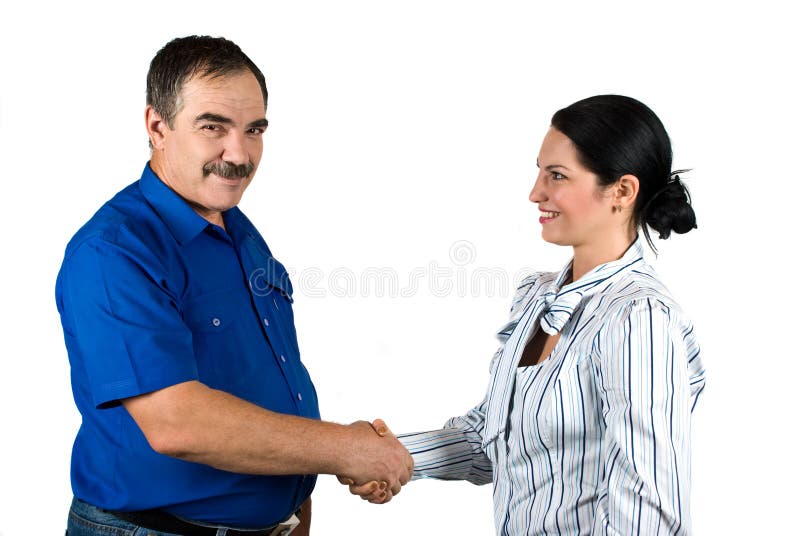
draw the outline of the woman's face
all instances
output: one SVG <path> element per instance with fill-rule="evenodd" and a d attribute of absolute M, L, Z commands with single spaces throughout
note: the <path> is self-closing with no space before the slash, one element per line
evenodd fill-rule
<path fill-rule="evenodd" d="M 610 189 L 603 189 L 598 184 L 596 175 L 581 164 L 577 150 L 570 139 L 559 131 L 551 127 L 544 138 L 537 160 L 539 172 L 529 199 L 538 205 L 542 227 L 542 239 L 551 243 L 576 247 L 600 245 L 620 229 L 618 221 L 613 216 L 613 199 Z"/>

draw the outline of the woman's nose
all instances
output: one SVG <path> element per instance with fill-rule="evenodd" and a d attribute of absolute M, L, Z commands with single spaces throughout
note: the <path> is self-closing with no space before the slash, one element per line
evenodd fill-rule
<path fill-rule="evenodd" d="M 529 195 L 529 200 L 534 203 L 539 203 L 545 200 L 546 197 L 543 186 L 543 182 L 538 176 Z"/>

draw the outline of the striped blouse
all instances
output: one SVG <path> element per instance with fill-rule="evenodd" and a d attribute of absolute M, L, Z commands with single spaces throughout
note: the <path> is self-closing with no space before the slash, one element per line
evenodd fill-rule
<path fill-rule="evenodd" d="M 502 345 L 491 361 L 489 386 L 484 401 L 463 416 L 450 419 L 441 430 L 404 435 L 400 438 L 415 459 L 415 476 L 493 484 L 496 533 L 503 535 L 544 534 L 687 534 L 690 530 L 689 499 L 690 475 L 690 414 L 704 385 L 704 373 L 692 325 L 644 260 L 640 241 L 636 240 L 621 259 L 599 266 L 574 283 L 563 285 L 572 263 L 559 273 L 538 273 L 524 279 L 514 298 L 509 322 L 497 333 Z M 535 366 L 518 367 L 525 344 L 538 329 L 562 335 L 548 358 Z"/>

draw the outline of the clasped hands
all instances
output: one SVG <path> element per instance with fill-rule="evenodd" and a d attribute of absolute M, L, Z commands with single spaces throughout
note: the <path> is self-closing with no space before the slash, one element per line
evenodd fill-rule
<path fill-rule="evenodd" d="M 356 432 L 353 447 L 352 469 L 345 475 L 337 475 L 339 482 L 349 487 L 351 493 L 374 504 L 382 504 L 391 500 L 412 477 L 414 462 L 407 450 L 395 437 L 383 420 L 377 419 L 371 423 L 364 421 L 357 421 L 349 426 Z"/>

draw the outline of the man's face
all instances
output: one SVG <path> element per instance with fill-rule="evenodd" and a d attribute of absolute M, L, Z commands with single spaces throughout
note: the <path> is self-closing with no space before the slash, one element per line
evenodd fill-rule
<path fill-rule="evenodd" d="M 221 213 L 237 205 L 250 182 L 259 164 L 263 148 L 262 136 L 266 128 L 265 105 L 260 87 L 252 73 L 247 71 L 216 78 L 193 77 L 184 84 L 178 99 L 178 109 L 171 128 L 162 120 L 150 134 L 154 149 L 151 161 L 152 170 L 172 189 L 192 206 L 196 212 L 213 223 L 222 224 Z M 148 109 L 148 129 L 151 123 L 152 110 Z"/>

